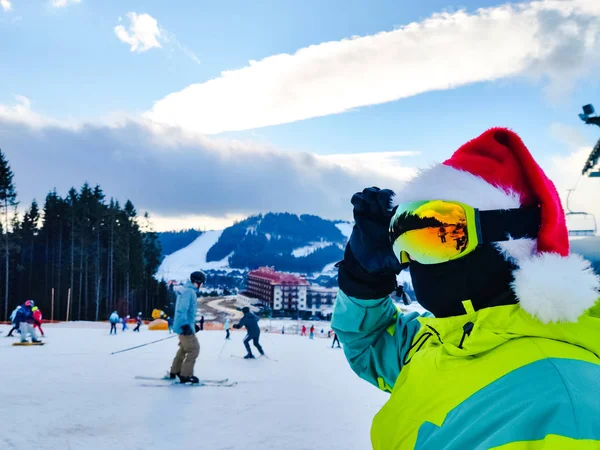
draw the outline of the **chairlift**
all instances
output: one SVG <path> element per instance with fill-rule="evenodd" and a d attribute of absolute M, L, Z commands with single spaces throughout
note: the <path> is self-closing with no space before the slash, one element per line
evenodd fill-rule
<path fill-rule="evenodd" d="M 570 189 L 568 192 L 566 204 L 567 210 L 566 216 L 568 231 L 568 235 L 572 237 L 578 237 L 595 236 L 597 232 L 597 226 L 595 217 L 593 214 L 584 212 L 577 212 L 571 211 L 569 204 L 569 200 L 571 193 L 574 189 Z M 574 219 L 579 218 L 583 219 L 584 226 L 574 227 L 569 226 L 569 217 L 570 218 Z M 576 224 L 578 221 L 575 220 Z"/>

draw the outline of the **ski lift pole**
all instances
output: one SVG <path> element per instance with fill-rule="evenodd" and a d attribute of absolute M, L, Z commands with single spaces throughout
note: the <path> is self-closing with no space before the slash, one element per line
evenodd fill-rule
<path fill-rule="evenodd" d="M 110 354 L 112 355 L 129 351 L 143 347 L 160 342 L 166 340 L 171 339 L 178 336 L 179 335 L 175 334 L 174 335 L 147 343 L 143 344 L 133 347 L 113 352 Z"/>

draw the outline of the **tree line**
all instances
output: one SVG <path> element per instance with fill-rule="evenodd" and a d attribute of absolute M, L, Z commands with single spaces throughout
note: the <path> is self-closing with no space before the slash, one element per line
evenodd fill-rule
<path fill-rule="evenodd" d="M 1 290 L 0 317 L 6 320 L 14 308 L 28 299 L 33 299 L 43 312 L 45 319 L 68 320 L 104 320 L 116 309 L 121 316 L 141 312 L 147 318 L 153 308 L 167 303 L 167 289 L 165 283 L 153 277 L 162 259 L 162 250 L 157 234 L 153 229 L 148 214 L 139 216 L 132 202 L 127 200 L 123 206 L 114 198 L 107 200 L 100 186 L 91 187 L 87 182 L 78 190 L 72 187 L 64 197 L 53 190 L 47 194 L 42 207 L 34 200 L 25 210 L 24 214 L 18 214 L 18 199 L 9 162 L 0 149 L 0 207 L 2 211 L 1 230 L 0 286 Z"/>

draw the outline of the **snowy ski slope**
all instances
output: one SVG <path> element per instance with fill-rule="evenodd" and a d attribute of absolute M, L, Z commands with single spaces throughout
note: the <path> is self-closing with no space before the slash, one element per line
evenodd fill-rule
<path fill-rule="evenodd" d="M 355 376 L 345 360 L 342 350 L 330 348 L 331 340 L 265 333 L 261 334 L 261 341 L 267 353 L 279 361 L 264 359 L 249 361 L 229 356 L 245 354 L 242 342 L 245 332 L 233 332 L 231 341 L 225 341 L 223 331 L 200 331 L 201 354 L 196 366 L 196 376 L 210 379 L 231 378 L 239 383 L 232 388 L 170 386 L 162 388 L 141 386 L 152 382 L 136 380 L 135 376 L 161 376 L 169 367 L 177 347 L 177 338 L 116 355 L 111 352 L 169 336 L 167 332 L 142 330 L 140 334 L 129 331 L 110 337 L 108 324 L 72 323 L 44 326 L 48 344 L 41 347 L 12 347 L 13 339 L 4 337 L 9 328 L 1 325 L 0 354 L 5 363 L 0 374 L 0 384 L 3 388 L 0 427 L 0 448 L 8 450 L 99 450 L 116 449 L 139 450 L 193 449 L 222 450 L 229 449 L 260 450 L 362 450 L 370 448 L 369 435 L 371 420 L 388 396 Z"/>

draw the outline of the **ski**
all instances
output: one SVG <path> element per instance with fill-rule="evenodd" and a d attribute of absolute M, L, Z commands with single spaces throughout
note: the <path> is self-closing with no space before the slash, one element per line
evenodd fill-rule
<path fill-rule="evenodd" d="M 202 382 L 194 384 L 190 383 L 182 383 L 178 382 L 164 383 L 143 383 L 139 386 L 146 387 L 170 387 L 174 386 L 201 387 L 233 387 L 237 385 L 237 382 L 213 383 L 207 383 L 200 381 Z"/>
<path fill-rule="evenodd" d="M 268 355 L 260 355 L 260 356 L 253 358 L 247 360 L 267 359 L 274 362 L 278 362 L 278 360 L 267 356 Z M 247 359 L 243 356 L 241 356 L 232 354 L 231 357 L 242 359 Z"/>
<path fill-rule="evenodd" d="M 139 376 L 135 376 L 134 378 L 139 380 L 154 381 L 168 381 L 173 382 L 176 380 L 171 379 L 166 376 L 162 377 Z M 226 383 L 230 380 L 227 378 L 223 378 L 225 379 L 201 379 L 200 382 L 203 383 Z"/>

